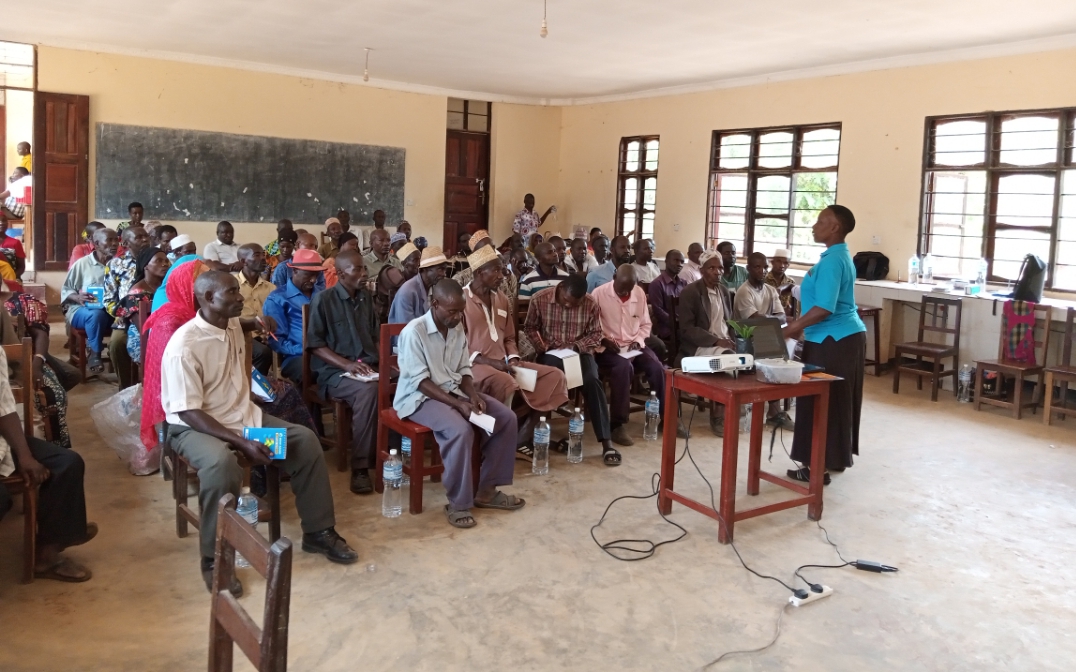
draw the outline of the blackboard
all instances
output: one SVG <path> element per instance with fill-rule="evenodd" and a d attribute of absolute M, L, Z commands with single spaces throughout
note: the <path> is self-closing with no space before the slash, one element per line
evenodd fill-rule
<path fill-rule="evenodd" d="M 401 148 L 100 123 L 96 126 L 96 219 L 127 219 L 127 205 L 135 200 L 144 204 L 146 220 L 273 222 L 286 217 L 297 224 L 320 224 L 343 208 L 350 212 L 353 224 L 370 223 L 374 210 L 383 209 L 390 225 L 403 219 L 405 150 Z"/>

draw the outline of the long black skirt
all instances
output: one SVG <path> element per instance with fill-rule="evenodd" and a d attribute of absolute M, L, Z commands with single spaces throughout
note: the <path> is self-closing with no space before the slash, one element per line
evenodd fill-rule
<path fill-rule="evenodd" d="M 859 437 L 866 345 L 866 336 L 863 331 L 846 337 L 838 341 L 829 336 L 821 343 L 803 342 L 803 362 L 823 367 L 825 372 L 844 379 L 830 384 L 826 454 L 825 464 L 827 469 L 839 470 L 853 466 L 853 455 L 859 455 Z M 815 397 L 802 397 L 797 399 L 794 437 L 791 453 L 792 459 L 805 465 L 810 465 Z"/>

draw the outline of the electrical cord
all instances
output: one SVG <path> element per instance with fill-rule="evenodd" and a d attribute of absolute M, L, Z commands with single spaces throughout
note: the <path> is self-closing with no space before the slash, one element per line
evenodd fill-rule
<path fill-rule="evenodd" d="M 775 632 L 773 637 L 768 643 L 761 647 L 755 649 L 745 650 L 736 650 L 725 652 L 715 659 L 704 665 L 698 669 L 703 670 L 709 669 L 723 661 L 723 660 L 732 656 L 759 653 L 763 652 L 775 644 L 781 634 L 783 617 L 790 607 L 790 603 L 786 603 L 779 609 L 775 627 Z"/>

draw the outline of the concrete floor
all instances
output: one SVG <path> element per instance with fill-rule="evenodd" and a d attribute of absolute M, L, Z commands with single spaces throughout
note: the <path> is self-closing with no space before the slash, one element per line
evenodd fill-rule
<path fill-rule="evenodd" d="M 289 659 L 292 670 L 695 670 L 728 649 L 753 649 L 769 641 L 787 590 L 744 572 L 730 548 L 717 543 L 715 522 L 679 506 L 671 517 L 689 530 L 688 537 L 641 562 L 617 562 L 598 550 L 588 533 L 612 497 L 648 493 L 660 446 L 639 441 L 616 470 L 603 467 L 593 442 L 579 466 L 554 455 L 550 475 L 536 478 L 518 461 L 514 491 L 529 502 L 521 513 L 478 512 L 479 527 L 465 532 L 448 526 L 440 510 L 445 498 L 439 485 L 428 486 L 424 515 L 382 519 L 377 498 L 350 495 L 345 474 L 331 471 L 340 531 L 360 552 L 360 564 L 343 568 L 295 549 Z M 1071 598 L 1076 576 L 1076 417 L 1047 429 L 1038 414 L 1017 422 L 995 410 L 977 412 L 945 395 L 936 405 L 912 386 L 894 397 L 889 378 L 867 378 L 861 458 L 826 489 L 823 523 L 845 556 L 898 565 L 901 573 L 878 575 L 847 569 L 810 571 L 807 576 L 835 588 L 833 597 L 785 614 L 781 639 L 766 652 L 726 660 L 717 670 L 1071 670 L 1076 659 L 1076 604 Z M 158 475 L 134 478 L 96 436 L 87 409 L 115 388 L 92 382 L 71 395 L 71 414 L 77 450 L 86 458 L 89 512 L 102 529 L 98 539 L 69 553 L 95 570 L 93 581 L 79 585 L 40 581 L 28 586 L 18 584 L 21 518 L 12 514 L 0 527 L 0 669 L 7 671 L 196 670 L 206 667 L 209 602 L 199 574 L 196 538 L 176 539 L 167 487 Z M 802 507 L 737 524 L 736 544 L 752 568 L 785 578 L 801 563 L 834 564 L 838 558 Z M 619 502 L 597 536 L 671 538 L 677 531 L 657 517 L 652 500 Z M 692 452 L 712 482 L 719 476 L 717 443 L 699 412 Z M 299 531 L 290 493 L 284 500 L 284 534 L 297 540 Z M 677 483 L 702 499 L 706 485 L 684 467 Z M 246 606 L 258 613 L 263 593 L 248 571 Z M 785 491 L 763 481 L 760 500 L 782 498 Z M 791 464 L 778 446 L 770 470 L 782 472 Z"/>

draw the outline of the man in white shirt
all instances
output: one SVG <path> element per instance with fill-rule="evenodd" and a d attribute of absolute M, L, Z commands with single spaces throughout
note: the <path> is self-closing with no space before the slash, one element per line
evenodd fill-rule
<path fill-rule="evenodd" d="M 688 285 L 702 279 L 700 258 L 704 251 L 703 246 L 698 242 L 690 244 L 688 251 L 688 259 L 683 266 L 680 272 L 680 276 Z"/>
<path fill-rule="evenodd" d="M 216 231 L 217 239 L 207 244 L 203 251 L 203 259 L 214 270 L 233 272 L 239 272 L 244 264 L 238 260 L 238 245 L 234 243 L 234 229 L 231 223 L 226 221 L 221 221 L 217 226 Z"/>
<path fill-rule="evenodd" d="M 784 322 L 786 318 L 777 289 L 765 283 L 766 275 L 768 271 L 768 261 L 766 256 L 759 252 L 753 252 L 748 259 L 748 279 L 735 291 L 734 312 L 737 320 L 744 320 L 756 317 L 770 317 L 777 318 Z"/>
<path fill-rule="evenodd" d="M 652 261 L 655 245 L 653 240 L 649 239 L 642 239 L 635 242 L 633 246 L 635 254 L 635 261 L 633 264 L 636 274 L 636 278 L 639 283 L 648 284 L 656 279 L 660 274 L 660 270 L 655 262 Z"/>
<path fill-rule="evenodd" d="M 290 478 L 303 531 L 302 547 L 305 552 L 325 554 L 331 562 L 353 564 L 359 557 L 335 531 L 334 505 L 321 443 L 311 430 L 264 414 L 250 399 L 251 372 L 245 369 L 245 332 L 262 329 L 254 319 L 240 320 L 244 302 L 237 279 L 223 272 L 209 271 L 198 277 L 193 290 L 201 308 L 195 317 L 176 331 L 165 348 L 161 366 L 161 400 L 166 416 L 172 447 L 198 470 L 199 482 L 201 568 L 208 590 L 212 586 L 218 503 L 225 494 L 239 495 L 243 474 L 231 449 L 239 451 L 255 465 L 269 465 L 271 453 L 264 444 L 243 438 L 244 427 L 273 427 L 287 429 L 286 457 L 277 464 Z M 267 331 L 274 331 L 276 326 L 271 317 L 263 317 Z"/>
<path fill-rule="evenodd" d="M 565 267 L 569 272 L 578 273 L 584 276 L 599 265 L 595 257 L 588 253 L 587 242 L 584 238 L 574 238 L 571 242 L 569 255 L 564 260 Z"/>

